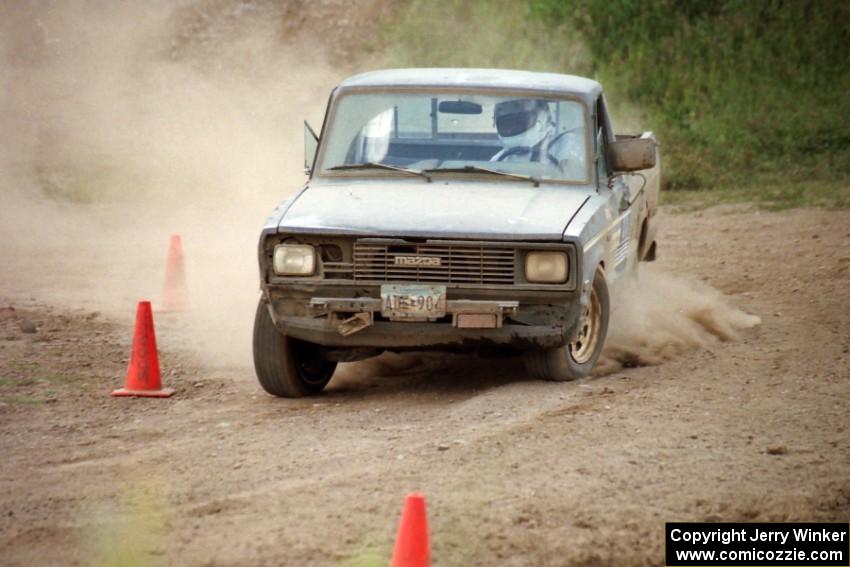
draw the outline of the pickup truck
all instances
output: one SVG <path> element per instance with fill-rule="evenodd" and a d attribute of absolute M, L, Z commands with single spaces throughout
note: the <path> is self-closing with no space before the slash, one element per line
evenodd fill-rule
<path fill-rule="evenodd" d="M 603 348 L 612 307 L 609 289 L 636 272 L 637 261 L 654 259 L 659 178 L 658 145 L 652 133 L 616 135 L 599 82 L 569 75 L 490 69 L 397 69 L 357 74 L 332 90 L 319 136 L 305 121 L 305 185 L 278 206 L 265 223 L 259 242 L 261 296 L 255 317 L 253 351 L 256 374 L 263 389 L 276 396 L 297 397 L 321 392 L 340 363 L 365 359 L 387 351 L 433 350 L 522 355 L 531 376 L 560 381 L 589 376 Z"/>

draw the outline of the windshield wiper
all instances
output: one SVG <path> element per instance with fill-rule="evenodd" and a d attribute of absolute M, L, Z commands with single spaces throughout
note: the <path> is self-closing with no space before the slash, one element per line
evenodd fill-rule
<path fill-rule="evenodd" d="M 382 169 L 402 172 L 423 177 L 429 182 L 431 182 L 431 177 L 427 172 L 418 170 L 401 167 L 375 162 L 366 162 L 362 163 L 356 163 L 339 165 L 328 168 L 329 171 L 334 170 L 350 170 L 373 169 Z"/>
<path fill-rule="evenodd" d="M 539 179 L 533 176 L 496 170 L 473 165 L 466 165 L 462 167 L 450 168 L 435 168 L 423 170 L 423 173 L 443 172 L 456 173 L 485 173 L 499 175 L 522 180 L 531 181 L 535 187 L 539 187 L 540 183 Z"/>

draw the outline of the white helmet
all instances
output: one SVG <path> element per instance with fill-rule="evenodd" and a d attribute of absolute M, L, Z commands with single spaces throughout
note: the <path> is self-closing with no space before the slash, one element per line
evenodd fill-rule
<path fill-rule="evenodd" d="M 494 108 L 494 120 L 499 137 L 504 147 L 508 149 L 522 147 L 532 148 L 543 140 L 547 134 L 554 131 L 555 126 L 550 117 L 548 104 L 544 101 L 532 99 L 516 99 L 497 103 Z"/>

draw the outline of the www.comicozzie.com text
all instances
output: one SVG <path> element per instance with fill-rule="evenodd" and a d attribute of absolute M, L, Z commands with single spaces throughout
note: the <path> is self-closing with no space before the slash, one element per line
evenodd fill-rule
<path fill-rule="evenodd" d="M 734 542 L 756 541 L 786 543 L 792 534 L 796 542 L 838 542 L 845 541 L 846 531 L 822 529 L 818 530 L 807 528 L 788 530 L 770 530 L 739 528 L 704 530 L 684 530 L 676 528 L 669 533 L 672 541 L 682 541 L 694 543 L 721 543 L 725 545 Z"/>

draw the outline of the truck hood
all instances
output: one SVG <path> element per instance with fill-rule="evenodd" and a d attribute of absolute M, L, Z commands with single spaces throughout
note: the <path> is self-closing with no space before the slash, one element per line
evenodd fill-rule
<path fill-rule="evenodd" d="M 527 183 L 436 182 L 425 184 L 416 180 L 413 184 L 364 182 L 338 185 L 317 185 L 306 188 L 284 212 L 278 226 L 279 232 L 294 233 L 346 234 L 366 236 L 417 236 L 424 237 L 541 240 L 560 240 L 568 223 L 594 192 L 588 187 L 541 184 L 539 188 Z"/>

